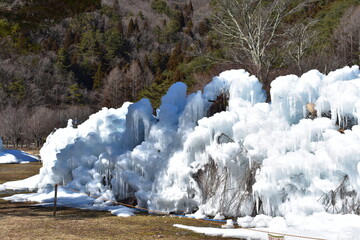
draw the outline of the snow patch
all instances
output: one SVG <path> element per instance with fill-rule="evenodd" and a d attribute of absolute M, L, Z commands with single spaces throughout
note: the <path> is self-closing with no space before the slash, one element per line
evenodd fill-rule
<path fill-rule="evenodd" d="M 20 163 L 26 163 L 39 161 L 40 160 L 36 157 L 30 154 L 20 150 L 8 149 L 1 149 L 0 147 L 0 164 Z"/>

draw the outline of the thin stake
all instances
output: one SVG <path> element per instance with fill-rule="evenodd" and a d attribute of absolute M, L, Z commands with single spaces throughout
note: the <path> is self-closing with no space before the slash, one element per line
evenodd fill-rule
<path fill-rule="evenodd" d="M 56 217 L 57 203 L 57 194 L 58 184 L 55 184 L 55 189 L 54 204 L 54 209 L 53 216 Z"/>

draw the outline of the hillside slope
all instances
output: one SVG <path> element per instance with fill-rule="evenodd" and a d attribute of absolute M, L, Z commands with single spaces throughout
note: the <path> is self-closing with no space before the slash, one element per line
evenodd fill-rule
<path fill-rule="evenodd" d="M 178 81 L 186 83 L 190 91 L 201 89 L 210 81 L 212 76 L 230 68 L 242 68 L 252 65 L 247 62 L 235 62 L 228 50 L 226 43 L 211 31 L 211 17 L 214 1 L 204 0 L 181 1 L 177 0 L 83 0 L 79 1 L 31 0 L 27 1 L 15 0 L 1 1 L 0 10 L 0 107 L 0 117 L 16 115 L 10 119 L 18 119 L 25 114 L 36 121 L 35 125 L 47 126 L 45 132 L 27 133 L 28 127 L 17 125 L 18 130 L 10 131 L 11 125 L 0 124 L 0 133 L 6 143 L 10 141 L 17 143 L 38 141 L 42 142 L 55 127 L 66 126 L 68 118 L 77 119 L 78 123 L 82 122 L 89 113 L 102 107 L 120 107 L 126 101 L 136 101 L 144 97 L 149 98 L 155 108 L 159 107 L 161 98 L 172 84 Z M 313 68 L 326 72 L 341 66 L 359 63 L 358 41 L 359 7 L 359 0 L 327 0 L 314 2 L 298 14 L 294 15 L 288 19 L 289 28 L 296 22 L 313 18 L 318 20 L 313 29 L 317 34 L 315 40 L 305 53 L 300 72 L 295 63 L 288 55 L 288 49 L 284 49 L 278 55 L 280 59 L 269 73 L 265 88 L 269 92 L 271 81 L 281 74 L 294 73 L 301 73 Z M 52 111 L 60 120 L 55 125 L 45 123 L 46 121 L 55 122 L 45 113 Z M 42 119 L 41 125 L 37 119 Z"/>

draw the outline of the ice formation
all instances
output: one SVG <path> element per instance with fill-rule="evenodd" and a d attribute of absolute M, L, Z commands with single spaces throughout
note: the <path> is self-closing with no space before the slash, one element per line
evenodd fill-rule
<path fill-rule="evenodd" d="M 70 120 L 67 128 L 59 129 L 49 136 L 40 152 L 43 164 L 40 174 L 39 189 L 57 183 L 109 199 L 134 203 L 140 206 L 159 211 L 189 213 L 196 211 L 196 215 L 223 216 L 242 216 L 262 213 L 275 216 L 284 216 L 291 211 L 303 216 L 323 211 L 345 213 L 359 211 L 357 203 L 360 190 L 360 128 L 357 120 L 360 116 L 360 73 L 358 65 L 340 69 L 325 75 L 316 70 L 309 71 L 300 77 L 293 75 L 279 77 L 271 83 L 271 103 L 266 103 L 266 95 L 257 78 L 242 70 L 232 70 L 223 72 L 204 88 L 203 92 L 199 91 L 187 96 L 186 84 L 176 82 L 162 99 L 162 103 L 155 117 L 150 103 L 146 98 L 136 103 L 126 103 L 119 109 L 103 109 L 74 129 Z M 227 109 L 209 116 L 208 110 L 219 95 L 226 95 L 228 99 Z M 315 103 L 318 118 L 309 120 L 306 103 Z"/>
<path fill-rule="evenodd" d="M 0 138 L 0 151 L 4 150 L 3 149 L 3 143 L 1 137 Z"/>

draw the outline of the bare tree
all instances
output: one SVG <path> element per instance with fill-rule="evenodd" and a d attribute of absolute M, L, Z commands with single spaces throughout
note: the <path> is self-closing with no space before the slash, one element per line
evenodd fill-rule
<path fill-rule="evenodd" d="M 300 75 L 303 71 L 302 61 L 305 55 L 307 54 L 317 35 L 316 31 L 311 28 L 317 21 L 310 21 L 305 23 L 305 22 L 296 23 L 292 26 L 289 26 L 289 31 L 287 35 L 288 37 L 286 47 L 290 57 L 296 64 Z"/>
<path fill-rule="evenodd" d="M 73 121 L 73 126 L 75 127 L 80 124 L 87 120 L 92 113 L 93 113 L 92 109 L 88 106 L 76 105 L 72 105 L 74 106 L 70 106 L 62 111 L 63 118 L 62 118 L 64 122 L 68 123 L 68 119 L 72 119 Z"/>
<path fill-rule="evenodd" d="M 146 82 L 145 80 L 144 71 L 139 60 L 133 60 L 126 72 L 127 81 L 130 85 L 131 93 L 131 100 L 136 102 L 139 91 L 144 87 Z"/>
<path fill-rule="evenodd" d="M 26 133 L 27 138 L 30 143 L 35 143 L 35 147 L 40 147 L 45 140 L 48 135 L 57 127 L 61 127 L 61 124 L 55 110 L 45 107 L 41 106 L 31 110 L 32 113 L 27 120 L 28 124 L 27 135 Z"/>
<path fill-rule="evenodd" d="M 9 105 L 8 107 L 4 109 L 1 113 L 0 130 L 0 135 L 5 138 L 7 142 L 11 142 L 13 146 L 17 148 L 21 142 L 25 139 L 27 126 L 27 121 L 26 121 L 28 113 L 27 108 L 25 107 L 16 108 Z"/>
<path fill-rule="evenodd" d="M 360 21 L 360 6 L 356 6 L 348 9 L 342 18 L 338 26 L 334 32 L 334 38 L 335 42 L 334 42 L 337 54 L 342 57 L 342 64 L 352 64 L 360 62 L 360 27 L 359 29 Z"/>
<path fill-rule="evenodd" d="M 303 1 L 297 5 L 295 1 L 285 0 L 275 0 L 271 1 L 259 0 L 215 0 L 215 5 L 212 17 L 212 27 L 218 33 L 219 37 L 229 49 L 235 61 L 243 63 L 250 62 L 254 74 L 256 74 L 261 82 L 265 83 L 268 74 L 271 67 L 277 60 L 278 54 L 275 48 L 283 45 L 286 38 L 286 33 L 287 29 L 283 28 L 286 17 L 301 9 L 305 5 L 307 1 Z"/>
<path fill-rule="evenodd" d="M 42 106 L 31 109 L 31 116 L 30 113 L 26 121 L 26 125 L 27 127 L 24 131 L 24 137 L 30 144 L 34 143 L 36 147 L 40 147 L 46 139 L 49 134 L 57 128 L 64 127 L 67 125 L 68 119 L 72 119 L 75 127 L 85 121 L 93 112 L 89 106 L 75 106 L 69 106 L 64 109 L 59 109 L 55 110 L 47 107 Z"/>
<path fill-rule="evenodd" d="M 123 68 L 122 70 L 119 66 L 115 66 L 111 71 L 107 77 L 103 90 L 102 97 L 103 106 L 104 105 L 108 107 L 120 107 L 123 103 L 129 99 L 131 95 L 130 94 L 129 83 L 127 83 L 125 74 Z"/>

